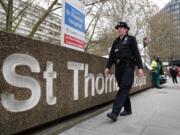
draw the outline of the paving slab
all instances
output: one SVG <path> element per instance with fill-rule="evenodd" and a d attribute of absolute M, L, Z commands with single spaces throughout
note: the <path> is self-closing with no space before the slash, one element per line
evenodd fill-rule
<path fill-rule="evenodd" d="M 170 78 L 168 82 L 161 86 L 164 88 L 160 89 L 153 88 L 137 94 L 131 96 L 132 107 L 133 109 L 133 114 L 128 116 L 119 116 L 117 122 L 111 122 L 111 120 L 106 117 L 106 114 L 112 110 L 110 109 L 96 116 L 78 124 L 71 128 L 63 132 L 59 133 L 59 135 L 180 135 L 180 82 L 180 78 L 178 78 L 179 84 L 173 84 Z"/>

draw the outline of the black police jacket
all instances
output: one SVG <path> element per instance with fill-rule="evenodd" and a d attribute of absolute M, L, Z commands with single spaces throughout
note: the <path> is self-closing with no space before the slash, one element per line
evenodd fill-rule
<path fill-rule="evenodd" d="M 121 40 L 120 37 L 116 38 L 113 43 L 112 46 L 109 56 L 109 57 L 106 67 L 110 69 L 113 64 L 118 64 L 117 61 L 128 61 L 133 59 L 134 63 L 134 64 L 138 66 L 138 68 L 143 68 L 142 62 L 139 50 L 138 49 L 136 38 L 133 36 L 131 36 L 127 34 L 128 35 L 125 35 Z"/>

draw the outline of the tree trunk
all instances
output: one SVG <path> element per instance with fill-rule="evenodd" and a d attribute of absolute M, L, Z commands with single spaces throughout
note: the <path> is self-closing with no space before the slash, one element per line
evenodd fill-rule
<path fill-rule="evenodd" d="M 12 32 L 12 26 L 13 12 L 13 0 L 8 0 L 8 6 L 6 20 L 6 31 L 8 32 Z"/>

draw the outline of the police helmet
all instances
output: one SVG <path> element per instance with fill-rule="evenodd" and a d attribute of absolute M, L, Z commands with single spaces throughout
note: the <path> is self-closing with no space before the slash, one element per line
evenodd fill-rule
<path fill-rule="evenodd" d="M 116 24 L 115 29 L 118 29 L 118 27 L 122 27 L 125 28 L 129 30 L 130 29 L 126 22 L 123 22 L 121 21 Z"/>

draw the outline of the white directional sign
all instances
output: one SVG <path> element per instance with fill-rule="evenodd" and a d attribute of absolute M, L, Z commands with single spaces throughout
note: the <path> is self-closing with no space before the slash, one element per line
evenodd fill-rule
<path fill-rule="evenodd" d="M 61 42 L 62 46 L 63 46 L 74 49 L 82 51 L 84 51 L 85 43 L 85 12 L 84 5 L 78 0 L 64 0 L 63 5 L 63 10 L 62 27 L 62 35 Z"/>

